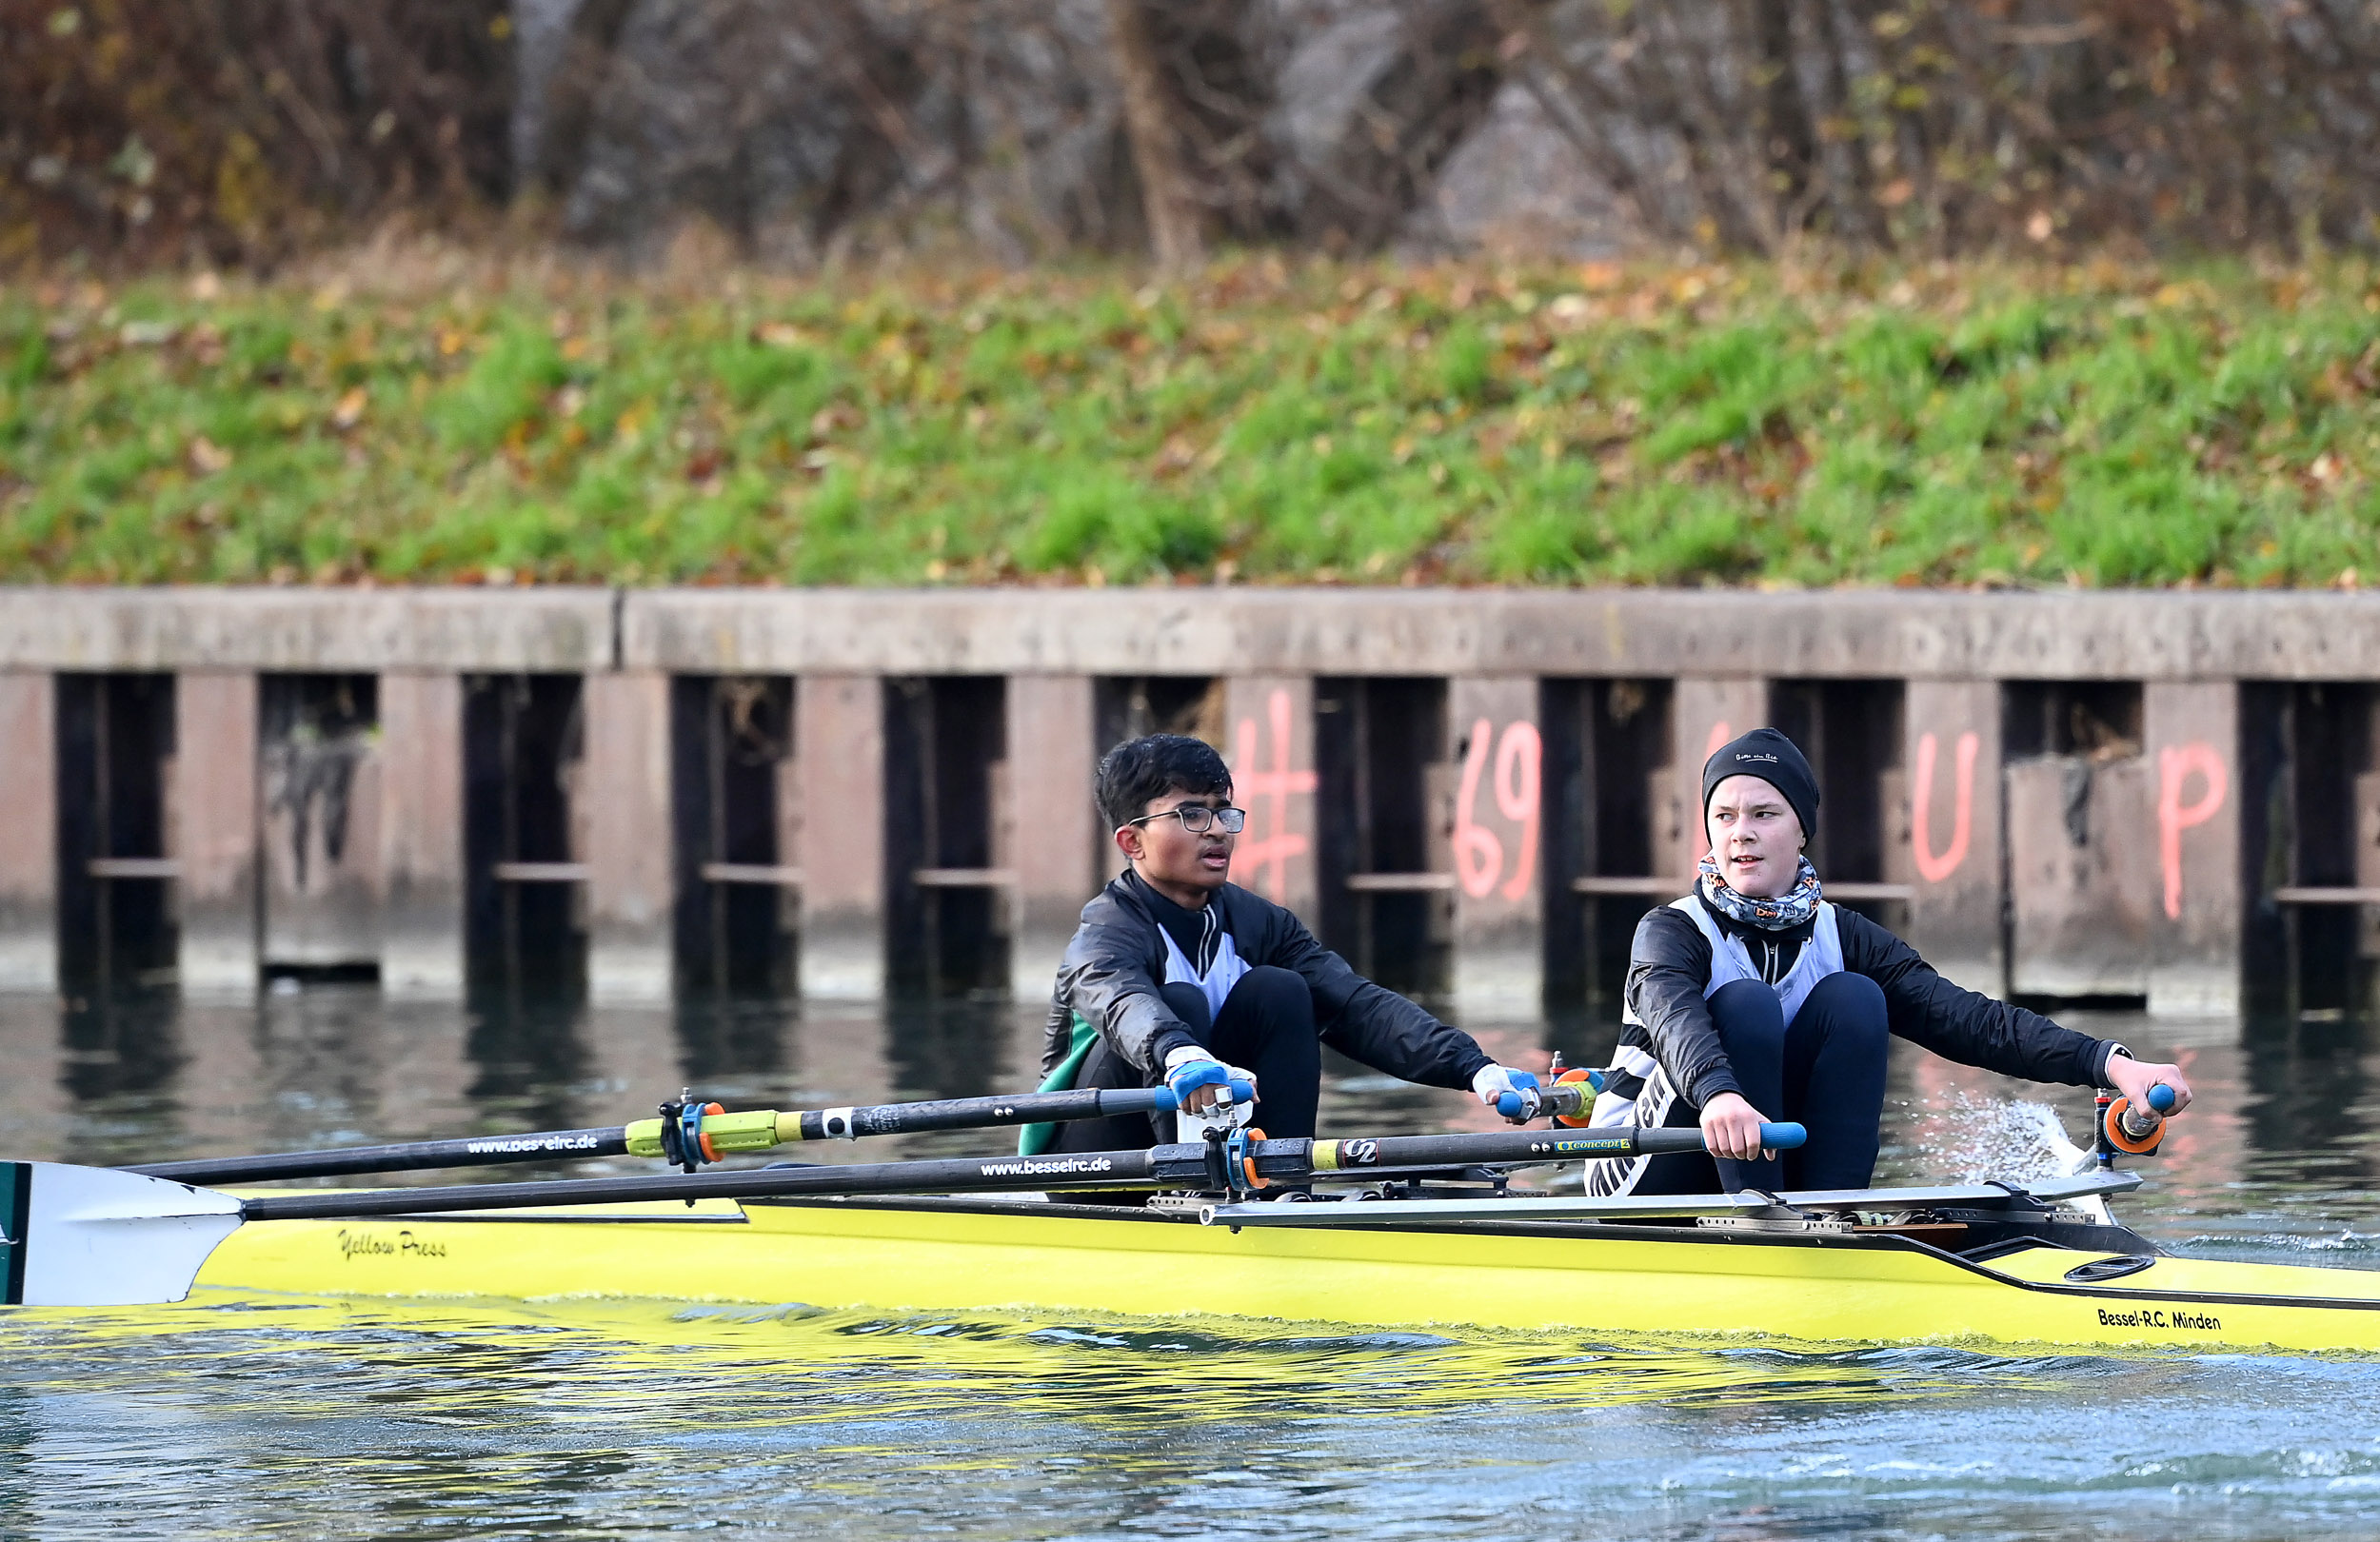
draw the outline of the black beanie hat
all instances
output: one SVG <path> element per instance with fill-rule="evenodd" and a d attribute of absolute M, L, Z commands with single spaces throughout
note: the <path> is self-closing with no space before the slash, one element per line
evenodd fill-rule
<path fill-rule="evenodd" d="M 1819 793 L 1815 774 L 1801 751 L 1779 730 L 1765 727 L 1750 731 L 1719 748 L 1707 760 L 1702 775 L 1702 817 L 1707 827 L 1708 805 L 1717 783 L 1731 776 L 1747 775 L 1765 781 L 1776 788 L 1799 819 L 1805 837 L 1815 838 Z"/>

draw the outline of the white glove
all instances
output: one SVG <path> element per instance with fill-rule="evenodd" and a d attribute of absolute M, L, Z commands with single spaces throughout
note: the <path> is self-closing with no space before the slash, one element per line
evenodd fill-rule
<path fill-rule="evenodd" d="M 1494 1063 L 1482 1067 L 1475 1076 L 1472 1087 L 1482 1103 L 1497 1110 L 1514 1124 L 1525 1124 L 1536 1117 L 1540 1105 L 1539 1086 L 1536 1076 Z M 1508 1097 L 1516 1100 L 1510 1107 L 1503 1102 Z"/>

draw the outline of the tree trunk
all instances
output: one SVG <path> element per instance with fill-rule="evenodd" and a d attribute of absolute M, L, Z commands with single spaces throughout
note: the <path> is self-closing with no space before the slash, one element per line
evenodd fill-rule
<path fill-rule="evenodd" d="M 1117 69 L 1121 86 L 1127 131 L 1150 232 L 1153 255 L 1161 267 L 1177 271 L 1199 264 L 1205 258 L 1203 213 L 1184 154 L 1174 93 L 1170 90 L 1142 0 L 1106 0 Z"/>

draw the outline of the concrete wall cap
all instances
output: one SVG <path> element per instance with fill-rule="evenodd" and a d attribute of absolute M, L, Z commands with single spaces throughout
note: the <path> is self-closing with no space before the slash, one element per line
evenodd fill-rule
<path fill-rule="evenodd" d="M 603 588 L 88 588 L 0 587 L 0 668 L 62 670 L 459 671 L 548 671 L 581 673 L 611 667 L 615 655 L 615 595 Z"/>
<path fill-rule="evenodd" d="M 236 588 L 116 588 L 0 587 L 0 668 L 48 670 L 601 671 L 623 666 L 689 673 L 1353 674 L 1952 679 L 2303 680 L 2380 678 L 2380 594 L 2101 591 L 2013 592 L 1263 588 L 962 589 Z"/>

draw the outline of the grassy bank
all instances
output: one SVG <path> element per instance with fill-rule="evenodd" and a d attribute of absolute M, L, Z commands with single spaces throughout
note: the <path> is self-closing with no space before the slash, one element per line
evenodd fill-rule
<path fill-rule="evenodd" d="M 0 579 L 109 582 L 308 580 L 894 583 L 1240 581 L 2329 585 L 2380 565 L 2380 280 L 2358 269 L 1927 268 L 1846 274 L 1733 268 L 1289 267 L 1254 257 L 1167 287 L 1121 269 L 888 279 L 649 281 L 473 267 L 409 279 L 357 261 L 340 277 L 263 286 L 171 278 L 113 288 L 69 280 L 0 290 Z"/>

